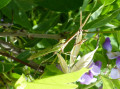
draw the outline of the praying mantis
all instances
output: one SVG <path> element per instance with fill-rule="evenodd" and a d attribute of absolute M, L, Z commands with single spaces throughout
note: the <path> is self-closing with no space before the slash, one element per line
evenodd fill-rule
<path fill-rule="evenodd" d="M 63 52 L 65 47 L 66 47 L 69 42 L 76 36 L 77 41 L 76 45 L 78 46 L 80 46 L 85 40 L 86 39 L 82 40 L 82 27 L 84 26 L 88 19 L 90 15 L 91 14 L 89 14 L 83 24 L 82 23 L 82 11 L 80 17 L 81 15 L 80 19 L 81 17 L 80 23 L 80 27 L 78 31 L 66 41 L 65 40 L 65 39 L 60 40 L 60 42 L 52 47 L 47 48 L 37 53 L 32 54 L 28 59 L 28 60 L 32 60 L 41 56 L 43 56 L 49 53 L 53 52 L 57 52 L 62 51 Z M 78 49 L 77 52 L 79 49 L 78 47 Z M 79 44 L 80 45 L 78 45 L 78 44 Z"/>

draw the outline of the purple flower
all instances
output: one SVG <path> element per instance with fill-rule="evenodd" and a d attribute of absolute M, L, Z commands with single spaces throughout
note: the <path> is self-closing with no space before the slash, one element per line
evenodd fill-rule
<path fill-rule="evenodd" d="M 120 56 L 119 56 L 116 61 L 116 64 L 117 68 L 112 68 L 110 75 L 110 76 L 112 79 L 116 79 L 120 78 Z"/>
<path fill-rule="evenodd" d="M 118 57 L 119 55 L 120 57 L 120 52 L 110 52 L 108 53 L 107 54 L 108 58 L 110 59 L 114 59 Z"/>
<path fill-rule="evenodd" d="M 117 58 L 116 63 L 116 68 L 112 68 L 111 71 L 110 76 L 112 79 L 116 79 L 120 78 L 120 52 L 111 52 L 112 48 L 111 44 L 110 43 L 110 39 L 107 37 L 103 45 L 103 48 L 107 50 L 107 52 L 108 50 L 107 55 L 109 59 L 113 59 Z"/>
<path fill-rule="evenodd" d="M 116 65 L 119 70 L 120 68 L 120 56 L 119 56 L 116 61 Z"/>
<path fill-rule="evenodd" d="M 104 45 L 103 43 L 103 48 L 107 50 L 107 55 L 109 59 L 114 59 L 118 57 L 119 55 L 120 57 L 120 52 L 111 52 L 112 48 L 109 37 L 108 36 L 105 40 Z"/>
<path fill-rule="evenodd" d="M 100 74 L 100 71 L 102 63 L 99 61 L 96 62 L 92 64 L 93 65 L 89 67 L 91 68 L 92 66 L 92 69 L 90 70 L 92 74 L 96 76 Z"/>
<path fill-rule="evenodd" d="M 89 73 L 86 73 L 82 75 L 82 76 L 78 81 L 82 84 L 90 85 L 89 84 L 96 81 L 98 79 L 94 78 L 93 79 L 93 75 L 89 70 Z"/>
<path fill-rule="evenodd" d="M 99 73 L 100 75 L 100 71 L 102 63 L 99 61 L 95 62 L 94 64 L 94 62 L 91 64 L 89 68 L 90 68 L 92 69 L 88 71 L 90 72 L 84 74 L 78 81 L 82 84 L 90 85 L 89 84 L 96 81 L 97 79 L 93 77 L 95 75 L 96 77 Z"/>
<path fill-rule="evenodd" d="M 103 48 L 107 50 L 109 52 L 111 52 L 112 48 L 110 41 L 110 38 L 108 36 L 105 40 L 105 42 L 103 44 Z"/>
<path fill-rule="evenodd" d="M 110 76 L 112 79 L 116 79 L 120 78 L 120 70 L 116 68 L 112 68 L 110 75 Z"/>

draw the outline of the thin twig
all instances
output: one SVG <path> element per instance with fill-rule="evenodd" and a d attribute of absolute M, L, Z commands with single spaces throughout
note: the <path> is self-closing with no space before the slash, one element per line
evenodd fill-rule
<path fill-rule="evenodd" d="M 31 33 L 27 33 L 23 32 L 25 33 L 21 32 L 0 32 L 0 37 L 11 36 L 19 36 L 26 37 L 37 38 L 41 38 L 54 39 L 61 39 L 61 36 L 56 34 L 37 34 Z"/>
<path fill-rule="evenodd" d="M 80 26 L 82 26 L 82 11 L 80 11 Z"/>
<path fill-rule="evenodd" d="M 82 25 L 83 28 L 84 26 L 88 20 L 91 14 L 91 12 L 87 17 Z"/>
<path fill-rule="evenodd" d="M 120 32 L 120 31 L 97 31 L 87 32 L 83 30 L 83 33 L 113 33 Z"/>

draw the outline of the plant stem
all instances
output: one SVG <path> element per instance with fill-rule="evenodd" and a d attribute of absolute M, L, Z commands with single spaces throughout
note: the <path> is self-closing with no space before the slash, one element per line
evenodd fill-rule
<path fill-rule="evenodd" d="M 116 33 L 120 31 L 99 31 L 87 32 L 83 30 L 83 33 Z"/>
<path fill-rule="evenodd" d="M 42 38 L 55 39 L 61 39 L 61 36 L 56 34 L 36 34 L 32 33 L 18 32 L 0 32 L 0 37 L 11 36 L 20 36 L 25 37 L 38 38 Z"/>

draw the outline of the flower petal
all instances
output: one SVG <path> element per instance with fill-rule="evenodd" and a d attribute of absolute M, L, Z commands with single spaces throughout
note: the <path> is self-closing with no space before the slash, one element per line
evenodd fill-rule
<path fill-rule="evenodd" d="M 119 55 L 120 57 L 120 52 L 108 52 L 107 55 L 109 59 L 114 59 L 118 57 Z"/>
<path fill-rule="evenodd" d="M 96 76 L 100 74 L 100 68 L 98 66 L 94 65 L 93 65 L 91 70 L 89 70 L 93 73 L 92 74 Z"/>
<path fill-rule="evenodd" d="M 97 81 L 97 78 L 93 78 L 91 81 L 91 83 L 93 83 Z"/>
<path fill-rule="evenodd" d="M 100 74 L 100 71 L 102 63 L 99 61 L 94 62 L 96 63 L 93 62 L 90 66 L 89 68 L 91 68 L 90 72 L 94 75 L 96 75 L 96 76 Z"/>
<path fill-rule="evenodd" d="M 116 79 L 120 78 L 120 70 L 118 69 L 112 68 L 110 75 L 110 76 L 112 79 Z"/>
<path fill-rule="evenodd" d="M 120 68 L 120 55 L 118 58 L 117 56 L 116 65 L 119 70 Z"/>
<path fill-rule="evenodd" d="M 111 44 L 110 43 L 110 38 L 108 36 L 105 40 L 104 45 L 103 43 L 103 48 L 107 50 L 109 52 L 111 52 L 112 48 Z"/>
<path fill-rule="evenodd" d="M 93 80 L 92 81 L 93 77 L 92 78 L 89 74 L 85 73 L 78 81 L 82 84 L 84 84 L 89 85 Z"/>

